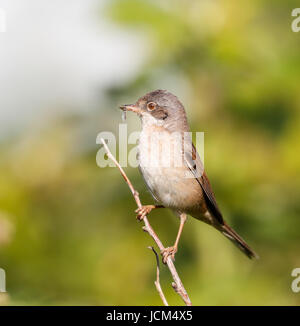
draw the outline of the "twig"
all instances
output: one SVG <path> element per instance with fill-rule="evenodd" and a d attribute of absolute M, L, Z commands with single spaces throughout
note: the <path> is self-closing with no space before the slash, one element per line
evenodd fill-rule
<path fill-rule="evenodd" d="M 174 264 L 171 257 L 169 256 L 166 261 L 166 263 L 171 273 L 173 280 L 172 286 L 176 292 L 180 295 L 182 299 L 187 306 L 191 306 L 192 304 L 190 299 L 177 272 Z M 114 162 L 120 171 L 121 174 L 125 180 L 129 187 L 138 207 L 139 208 L 143 208 L 138 193 L 134 188 L 132 184 L 124 171 L 116 159 L 112 154 L 109 149 L 103 138 L 101 138 L 101 142 L 102 142 L 109 158 Z M 152 228 L 146 216 L 143 219 L 144 224 L 143 229 L 145 231 L 151 236 L 157 245 L 161 253 L 165 248 L 162 243 Z"/>
<path fill-rule="evenodd" d="M 151 246 L 148 247 L 148 248 L 153 251 L 156 257 L 157 266 L 156 271 L 156 281 L 154 283 L 159 294 L 165 306 L 169 306 L 169 305 L 162 290 L 160 283 L 160 277 L 159 262 L 159 258 L 157 253 L 153 247 Z"/>

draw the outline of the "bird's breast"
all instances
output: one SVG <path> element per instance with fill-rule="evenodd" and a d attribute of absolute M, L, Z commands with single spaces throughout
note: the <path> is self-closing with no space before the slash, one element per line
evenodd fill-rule
<path fill-rule="evenodd" d="M 151 130 L 144 128 L 140 135 L 138 151 L 139 168 L 148 187 L 154 198 L 165 206 L 176 210 L 187 211 L 191 209 L 197 209 L 203 204 L 203 195 L 202 190 L 190 171 L 186 166 L 183 160 L 183 153 L 181 143 L 177 141 L 180 134 L 175 135 L 163 130 L 157 128 Z"/>

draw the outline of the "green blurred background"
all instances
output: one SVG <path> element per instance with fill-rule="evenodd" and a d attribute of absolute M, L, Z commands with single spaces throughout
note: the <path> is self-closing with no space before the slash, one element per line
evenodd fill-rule
<path fill-rule="evenodd" d="M 161 301 L 154 287 L 155 271 L 155 257 L 146 247 L 154 243 L 135 218 L 136 205 L 118 170 L 113 168 L 99 168 L 96 164 L 96 155 L 100 145 L 96 145 L 96 135 L 102 131 L 117 131 L 122 118 L 117 106 L 134 101 L 149 90 L 161 88 L 174 92 L 185 104 L 191 130 L 205 132 L 205 165 L 220 206 L 226 219 L 260 255 L 260 261 L 249 261 L 231 243 L 210 227 L 190 217 L 185 227 L 176 259 L 177 269 L 194 305 L 300 305 L 300 295 L 291 291 L 291 271 L 300 265 L 300 155 L 299 151 L 300 123 L 300 33 L 292 33 L 292 8 L 300 7 L 298 1 L 225 0 L 213 1 L 154 0 L 71 1 L 28 1 L 27 6 L 16 0 L 3 4 L 7 9 L 8 31 L 0 35 L 2 68 L 0 107 L 0 267 L 6 270 L 7 294 L 0 294 L 0 304 L 9 305 L 160 305 Z M 168 210 L 151 212 L 150 220 L 165 246 L 173 245 L 179 222 Z M 172 290 L 170 273 L 164 265 L 161 269 L 161 285 L 170 304 L 182 304 L 181 300 Z M 126 171 L 146 204 L 153 202 L 137 169 L 128 167 Z M 137 118 L 128 114 L 128 132 L 141 129 Z M 71 24 L 88 24 L 89 19 L 94 21 L 93 27 L 88 26 L 83 34 Z M 13 37 L 19 40 L 19 52 L 11 45 Z M 89 13 L 85 22 L 80 15 L 84 10 Z M 98 46 L 90 47 L 91 34 Z M 19 23 L 15 28 L 9 18 Z M 55 24 L 57 17 L 62 21 L 60 25 Z M 67 43 L 68 49 L 60 55 Z M 52 47 L 43 46 L 51 41 Z"/>

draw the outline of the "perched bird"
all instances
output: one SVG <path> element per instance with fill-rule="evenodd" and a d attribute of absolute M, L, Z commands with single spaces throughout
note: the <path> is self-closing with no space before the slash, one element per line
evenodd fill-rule
<path fill-rule="evenodd" d="M 164 263 L 170 254 L 173 260 L 177 251 L 180 237 L 188 215 L 200 220 L 212 226 L 219 231 L 235 244 L 240 250 L 250 258 L 259 258 L 256 254 L 245 242 L 224 220 L 216 201 L 215 197 L 199 156 L 193 144 L 189 131 L 189 127 L 184 107 L 175 95 L 165 90 L 155 90 L 143 96 L 134 104 L 124 105 L 120 107 L 123 111 L 131 111 L 135 113 L 141 118 L 142 126 L 138 148 L 138 155 L 139 169 L 157 205 L 146 205 L 136 211 L 138 219 L 142 219 L 155 208 L 169 208 L 180 217 L 180 225 L 174 246 L 166 248 L 162 254 Z"/>

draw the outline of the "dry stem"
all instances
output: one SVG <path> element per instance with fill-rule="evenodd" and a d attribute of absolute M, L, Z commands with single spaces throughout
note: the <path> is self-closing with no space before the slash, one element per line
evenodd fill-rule
<path fill-rule="evenodd" d="M 171 273 L 173 280 L 172 287 L 174 288 L 175 292 L 179 294 L 184 302 L 187 306 L 191 306 L 192 304 L 188 295 L 178 274 L 174 264 L 170 255 L 167 259 L 166 263 Z M 102 142 L 109 158 L 115 163 L 124 179 L 129 187 L 139 209 L 143 207 L 142 206 L 138 192 L 134 188 L 131 182 L 122 168 L 114 156 L 113 156 L 104 140 L 101 137 L 101 142 Z M 144 224 L 143 229 L 145 231 L 151 236 L 159 248 L 161 253 L 165 248 L 160 240 L 152 228 L 146 216 L 143 219 Z"/>
<path fill-rule="evenodd" d="M 157 266 L 156 269 L 156 281 L 154 283 L 159 294 L 165 306 L 169 306 L 169 305 L 162 290 L 160 283 L 160 275 L 159 262 L 159 258 L 157 253 L 153 247 L 151 246 L 152 247 L 147 247 L 154 252 L 156 259 Z"/>

